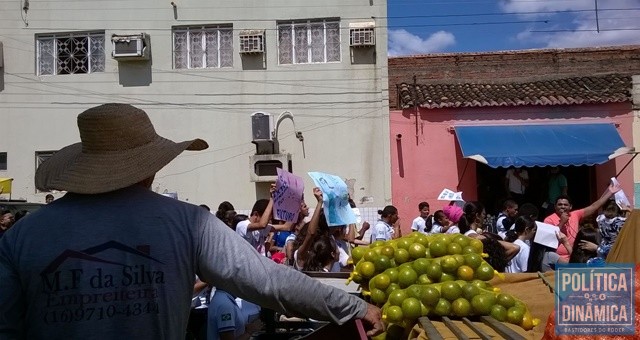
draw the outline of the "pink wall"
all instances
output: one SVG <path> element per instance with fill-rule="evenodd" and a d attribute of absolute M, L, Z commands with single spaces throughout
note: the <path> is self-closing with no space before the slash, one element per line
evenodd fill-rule
<path fill-rule="evenodd" d="M 632 126 L 633 119 L 630 102 L 610 104 L 555 106 L 497 107 L 478 108 L 421 110 L 416 129 L 416 120 L 415 109 L 390 112 L 390 121 L 392 188 L 392 203 L 399 209 L 403 229 L 406 233 L 410 227 L 412 219 L 418 216 L 418 204 L 422 201 L 426 201 L 430 204 L 432 212 L 441 208 L 446 202 L 436 200 L 438 194 L 445 188 L 463 192 L 465 200 L 477 200 L 476 181 L 476 161 L 463 158 L 453 129 L 454 125 L 505 125 L 551 123 L 591 123 L 612 122 L 616 124 L 619 133 L 627 146 L 633 147 Z M 596 166 L 596 187 L 600 193 L 606 188 L 610 177 L 614 176 L 631 159 L 631 155 L 624 155 L 602 165 Z M 633 164 L 631 164 L 617 177 L 629 198 L 633 200 Z"/>

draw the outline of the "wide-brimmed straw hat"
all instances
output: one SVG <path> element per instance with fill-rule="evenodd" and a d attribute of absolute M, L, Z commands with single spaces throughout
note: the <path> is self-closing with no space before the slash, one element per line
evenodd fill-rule
<path fill-rule="evenodd" d="M 77 121 L 80 134 L 81 142 L 70 145 L 57 152 L 38 167 L 35 177 L 35 185 L 37 189 L 45 191 L 52 190 L 62 190 L 76 193 L 89 194 L 105 193 L 130 186 L 152 176 L 185 150 L 203 150 L 209 146 L 202 138 L 177 143 L 158 135 L 146 113 L 142 110 L 128 104 L 104 104 L 87 110 L 78 115 Z"/>

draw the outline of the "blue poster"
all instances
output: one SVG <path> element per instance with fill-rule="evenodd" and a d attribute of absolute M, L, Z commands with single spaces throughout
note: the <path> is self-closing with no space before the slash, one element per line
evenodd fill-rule
<path fill-rule="evenodd" d="M 323 194 L 323 210 L 329 226 L 341 226 L 356 223 L 356 217 L 351 208 L 348 202 L 348 189 L 346 184 L 340 177 L 320 172 L 309 172 L 308 174 L 313 180 L 316 186 L 322 190 Z"/>

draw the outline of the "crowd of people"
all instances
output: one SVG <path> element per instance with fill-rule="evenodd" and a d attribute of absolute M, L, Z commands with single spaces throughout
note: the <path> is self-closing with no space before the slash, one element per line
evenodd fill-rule
<path fill-rule="evenodd" d="M 554 191 L 553 212 L 539 221 L 539 209 L 531 203 L 525 203 L 521 206 L 513 199 L 505 200 L 501 211 L 495 219 L 487 219 L 485 210 L 481 202 L 467 202 L 461 207 L 454 203 L 446 206 L 430 215 L 428 203 L 422 202 L 418 205 L 419 215 L 413 221 L 411 229 L 425 234 L 444 233 L 460 233 L 470 237 L 481 239 L 489 256 L 487 260 L 497 271 L 514 273 L 546 271 L 553 270 L 558 263 L 577 263 L 598 264 L 604 262 L 632 207 L 620 206 L 611 197 L 621 189 L 618 185 L 611 184 L 598 200 L 585 208 L 574 210 L 569 196 L 560 190 Z M 556 236 L 558 243 L 557 249 L 534 241 L 538 226 L 537 221 L 557 227 Z M 603 211 L 596 216 L 601 207 Z"/>

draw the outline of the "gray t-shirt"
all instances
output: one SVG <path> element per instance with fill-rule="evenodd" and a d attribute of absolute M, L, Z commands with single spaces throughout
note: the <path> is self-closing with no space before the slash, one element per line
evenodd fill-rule
<path fill-rule="evenodd" d="M 259 255 L 248 243 L 222 222 L 202 208 L 154 193 L 140 186 L 134 186 L 106 194 L 92 195 L 68 194 L 24 218 L 0 239 L 0 339 L 179 339 L 184 338 L 195 276 L 232 294 L 265 307 L 291 314 L 341 323 L 355 317 L 365 316 L 367 305 L 363 300 L 326 285 Z"/>

